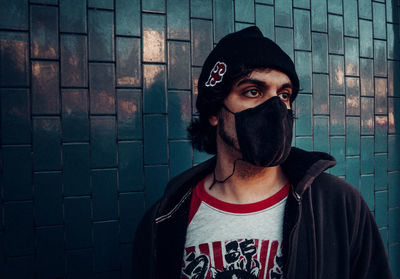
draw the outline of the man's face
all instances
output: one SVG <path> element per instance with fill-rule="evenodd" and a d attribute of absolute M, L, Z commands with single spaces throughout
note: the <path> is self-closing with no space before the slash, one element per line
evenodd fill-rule
<path fill-rule="evenodd" d="M 280 71 L 272 69 L 257 69 L 252 71 L 249 75 L 243 77 L 234 84 L 230 93 L 224 101 L 226 107 L 231 111 L 235 113 L 250 108 L 255 107 L 263 103 L 272 97 L 279 96 L 288 109 L 290 108 L 290 98 L 292 94 L 292 85 L 288 76 Z M 236 132 L 234 115 L 222 108 L 218 116 L 214 116 L 210 117 L 210 125 L 217 126 L 218 134 L 225 144 L 240 152 Z"/>

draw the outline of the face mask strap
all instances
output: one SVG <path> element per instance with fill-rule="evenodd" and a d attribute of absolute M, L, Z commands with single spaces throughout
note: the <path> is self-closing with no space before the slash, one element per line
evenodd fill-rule
<path fill-rule="evenodd" d="M 235 159 L 232 172 L 229 176 L 222 180 L 220 180 L 216 179 L 215 169 L 214 167 L 213 177 L 213 181 L 209 188 L 210 191 L 212 187 L 217 183 L 223 184 L 224 183 L 233 176 L 234 173 L 236 168 L 236 164 L 238 160 L 243 160 L 239 158 L 237 159 Z"/>

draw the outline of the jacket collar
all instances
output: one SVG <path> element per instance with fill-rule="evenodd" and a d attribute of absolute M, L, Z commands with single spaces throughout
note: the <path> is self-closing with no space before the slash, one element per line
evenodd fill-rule
<path fill-rule="evenodd" d="M 305 191 L 312 183 L 317 176 L 327 169 L 334 166 L 336 164 L 336 160 L 329 154 L 321 152 L 309 152 L 292 146 L 289 156 L 281 166 L 285 174 L 288 178 L 293 187 L 296 196 L 301 197 Z M 200 180 L 214 169 L 216 161 L 216 156 L 184 172 L 171 180 L 168 184 L 159 208 L 157 216 L 159 221 L 166 219 L 173 214 L 186 199 L 190 196 L 191 190 Z"/>

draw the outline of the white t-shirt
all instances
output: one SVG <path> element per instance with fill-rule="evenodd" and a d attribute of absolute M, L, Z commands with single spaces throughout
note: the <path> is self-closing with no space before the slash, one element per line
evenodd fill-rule
<path fill-rule="evenodd" d="M 289 190 L 289 184 L 285 185 L 281 190 L 272 196 L 259 202 L 248 204 L 233 204 L 224 202 L 213 197 L 205 191 L 204 180 L 196 185 L 192 195 L 182 268 L 181 278 L 188 279 L 253 278 L 282 278 L 282 270 L 283 266 L 281 249 L 282 245 L 282 229 L 285 204 Z"/>

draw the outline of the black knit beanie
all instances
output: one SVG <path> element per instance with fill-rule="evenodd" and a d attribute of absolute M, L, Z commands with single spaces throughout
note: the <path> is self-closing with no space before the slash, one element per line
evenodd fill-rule
<path fill-rule="evenodd" d="M 216 111 L 220 108 L 221 103 L 230 92 L 232 86 L 235 80 L 243 75 L 243 71 L 248 73 L 252 70 L 258 68 L 270 68 L 278 70 L 286 74 L 291 80 L 293 87 L 293 91 L 291 97 L 291 102 L 295 100 L 299 87 L 299 81 L 296 73 L 294 64 L 290 57 L 273 41 L 263 36 L 261 32 L 256 26 L 252 26 L 237 32 L 229 34 L 220 40 L 220 41 L 208 56 L 203 66 L 198 83 L 198 94 L 196 104 L 197 109 L 201 115 L 207 114 L 211 111 Z"/>

